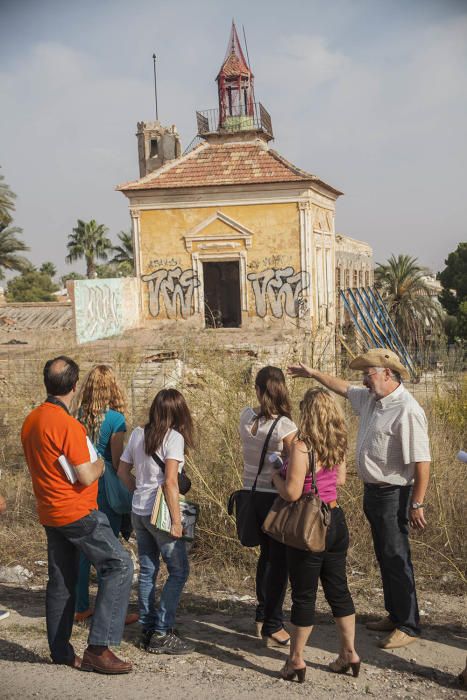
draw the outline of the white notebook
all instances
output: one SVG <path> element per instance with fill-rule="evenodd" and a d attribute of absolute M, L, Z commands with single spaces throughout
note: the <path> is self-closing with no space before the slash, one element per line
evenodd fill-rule
<path fill-rule="evenodd" d="M 65 455 L 61 455 L 58 460 L 68 480 L 73 484 L 77 482 L 77 478 L 75 469 L 73 464 L 69 462 L 69 461 Z M 97 461 L 98 457 L 97 453 L 91 441 L 86 437 L 88 447 L 90 456 L 90 462 L 94 462 Z"/>

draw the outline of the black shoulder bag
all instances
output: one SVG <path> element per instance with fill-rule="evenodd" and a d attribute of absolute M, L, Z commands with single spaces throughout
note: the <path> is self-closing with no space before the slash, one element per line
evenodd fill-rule
<path fill-rule="evenodd" d="M 178 472 L 178 483 L 179 493 L 182 495 L 186 495 L 191 488 L 192 484 L 190 479 L 185 472 L 184 468 L 182 468 L 182 472 Z M 163 460 L 154 452 L 151 456 L 161 469 L 165 475 L 165 464 Z"/>
<path fill-rule="evenodd" d="M 254 498 L 257 482 L 263 468 L 269 442 L 275 427 L 282 416 L 278 416 L 271 425 L 263 446 L 258 471 L 255 480 L 251 489 L 242 489 L 234 492 L 230 495 L 227 508 L 229 515 L 232 515 L 235 507 L 236 526 L 238 538 L 243 546 L 250 547 L 258 546 L 263 536 L 261 529 L 262 523 L 258 523 L 254 503 Z"/>

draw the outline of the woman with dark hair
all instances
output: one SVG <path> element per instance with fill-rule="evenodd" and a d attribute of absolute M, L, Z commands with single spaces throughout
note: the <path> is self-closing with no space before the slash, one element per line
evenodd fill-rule
<path fill-rule="evenodd" d="M 345 459 L 347 447 L 347 431 L 344 416 L 328 390 L 317 387 L 306 392 L 300 405 L 300 422 L 298 434 L 293 442 L 288 465 L 283 469 L 274 471 L 272 479 L 280 495 L 284 500 L 292 502 L 299 500 L 302 495 L 314 491 L 315 485 L 321 501 L 327 504 L 331 517 L 327 532 L 325 552 L 317 553 L 287 546 L 287 557 L 291 587 L 292 606 L 291 615 L 292 631 L 289 657 L 281 672 L 283 679 L 291 681 L 296 677 L 300 683 L 305 680 L 306 664 L 302 654 L 313 626 L 317 588 L 320 579 L 326 599 L 330 606 L 335 620 L 339 639 L 339 656 L 328 666 L 332 672 L 342 674 L 350 670 L 355 678 L 359 675 L 360 659 L 355 649 L 355 609 L 346 579 L 346 559 L 349 542 L 349 535 L 344 514 L 337 501 L 337 486 L 344 484 L 346 474 Z"/>
<path fill-rule="evenodd" d="M 142 634 L 139 646 L 151 653 L 186 654 L 194 651 L 194 646 L 179 636 L 175 629 L 175 616 L 180 597 L 189 573 L 189 566 L 185 540 L 180 539 L 183 535 L 179 502 L 178 474 L 182 471 L 185 459 L 185 448 L 193 447 L 193 426 L 190 412 L 182 394 L 175 389 L 165 389 L 158 392 L 150 407 L 149 419 L 144 428 L 135 428 L 122 455 L 117 474 L 133 494 L 132 509 L 132 522 L 137 541 L 140 568 L 139 581 L 139 605 Z M 171 533 L 157 529 L 150 521 L 157 494 L 161 487 L 171 516 Z M 155 591 L 161 556 L 165 563 L 169 574 L 160 594 L 159 606 L 155 602 Z M 130 472 L 134 467 L 134 475 Z"/>
<path fill-rule="evenodd" d="M 269 441 L 263 467 L 257 481 L 254 499 L 257 521 L 260 528 L 278 492 L 271 481 L 272 475 L 272 459 L 287 455 L 297 430 L 296 426 L 292 420 L 290 402 L 283 372 L 278 367 L 266 366 L 256 374 L 255 387 L 259 406 L 254 408 L 248 407 L 243 410 L 240 417 L 240 433 L 242 444 L 244 464 L 243 489 L 251 489 L 257 476 L 264 444 L 271 429 L 274 425 Z M 262 637 L 267 646 L 287 646 L 290 642 L 290 636 L 284 628 L 282 607 L 287 586 L 286 547 L 262 533 L 256 575 L 256 634 Z"/>

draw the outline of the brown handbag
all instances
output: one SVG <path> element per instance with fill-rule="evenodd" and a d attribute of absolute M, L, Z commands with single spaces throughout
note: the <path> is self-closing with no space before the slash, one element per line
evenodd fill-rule
<path fill-rule="evenodd" d="M 330 508 L 319 498 L 315 480 L 315 456 L 313 451 L 312 457 L 309 452 L 310 472 L 312 476 L 312 491 L 301 496 L 297 501 L 291 502 L 285 500 L 278 496 L 275 500 L 263 524 L 262 529 L 265 533 L 274 539 L 286 545 L 297 549 L 319 553 L 325 551 L 327 530 L 330 520 Z"/>

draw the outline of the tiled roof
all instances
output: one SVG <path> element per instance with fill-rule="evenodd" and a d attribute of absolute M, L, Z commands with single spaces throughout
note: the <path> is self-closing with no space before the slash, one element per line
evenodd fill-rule
<path fill-rule="evenodd" d="M 232 52 L 221 67 L 218 77 L 222 74 L 226 77 L 234 77 L 239 75 L 243 75 L 250 76 L 251 72 L 245 62 L 238 56 Z"/>
<path fill-rule="evenodd" d="M 337 195 L 342 193 L 323 182 L 316 176 L 300 169 L 290 163 L 275 151 L 268 148 L 264 142 L 258 139 L 250 142 L 230 142 L 222 144 L 203 143 L 186 155 L 167 163 L 160 169 L 136 181 L 123 184 L 116 188 L 121 191 L 182 188 L 202 186 L 207 186 L 312 181 L 325 187 Z"/>

